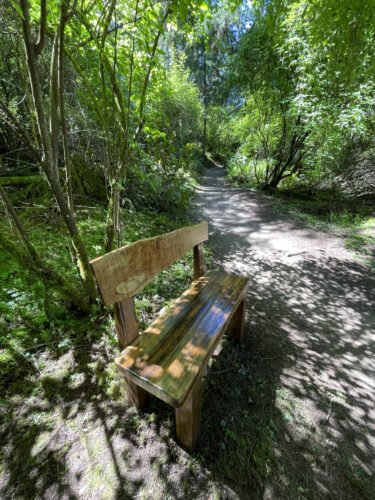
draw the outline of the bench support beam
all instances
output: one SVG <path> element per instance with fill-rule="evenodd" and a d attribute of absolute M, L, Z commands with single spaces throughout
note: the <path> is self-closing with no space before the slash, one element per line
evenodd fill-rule
<path fill-rule="evenodd" d="M 189 394 L 182 407 L 175 409 L 176 425 L 176 433 L 177 441 L 187 452 L 192 452 L 198 439 L 200 433 L 201 415 L 202 391 L 202 384 L 203 372 L 195 382 Z"/>
<path fill-rule="evenodd" d="M 205 266 L 205 260 L 203 250 L 203 243 L 199 243 L 199 244 L 194 246 L 193 250 L 194 260 L 194 266 L 193 277 L 194 281 L 198 280 L 206 271 Z"/>
<path fill-rule="evenodd" d="M 243 337 L 245 320 L 245 298 L 238 304 L 237 308 L 232 317 L 229 327 L 229 335 L 234 341 L 241 342 Z"/>
<path fill-rule="evenodd" d="M 114 313 L 115 323 L 120 350 L 123 351 L 139 334 L 139 325 L 136 317 L 134 301 L 133 299 L 126 299 L 114 304 Z M 125 379 L 127 397 L 128 401 L 134 405 L 139 409 L 142 409 L 146 402 L 147 397 L 147 393 L 146 391 L 129 380 Z"/>
<path fill-rule="evenodd" d="M 147 399 L 147 392 L 139 386 L 135 384 L 131 380 L 125 379 L 127 399 L 128 399 L 129 403 L 133 404 L 139 411 L 145 406 Z"/>

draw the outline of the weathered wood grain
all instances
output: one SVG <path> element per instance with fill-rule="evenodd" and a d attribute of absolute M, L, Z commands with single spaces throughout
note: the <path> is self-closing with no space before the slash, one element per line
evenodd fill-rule
<path fill-rule="evenodd" d="M 199 244 L 194 246 L 193 251 L 194 260 L 193 267 L 193 276 L 194 280 L 196 280 L 200 278 L 205 272 L 206 271 L 205 266 L 205 262 L 203 250 L 203 243 L 199 243 Z"/>
<path fill-rule="evenodd" d="M 148 392 L 141 387 L 125 377 L 126 393 L 128 402 L 135 406 L 138 410 L 142 410 L 146 404 L 148 397 Z"/>
<path fill-rule="evenodd" d="M 133 299 L 127 299 L 114 304 L 114 314 L 116 330 L 117 333 L 120 350 L 124 349 L 139 336 L 139 325 L 136 317 L 134 301 Z M 145 405 L 147 398 L 147 392 L 132 381 L 127 379 L 125 381 L 126 385 L 127 399 L 139 409 L 140 409 Z"/>
<path fill-rule="evenodd" d="M 139 328 L 138 321 L 136 317 L 135 307 L 133 299 L 126 299 L 114 304 L 114 316 L 117 335 L 120 349 L 123 350 L 139 335 Z"/>
<path fill-rule="evenodd" d="M 90 264 L 97 282 L 105 305 L 110 305 L 132 297 L 142 289 L 154 276 L 181 257 L 196 245 L 208 239 L 208 226 L 206 221 L 190 227 L 183 228 L 161 236 L 140 241 L 113 251 L 91 261 Z"/>
<path fill-rule="evenodd" d="M 249 279 L 219 272 L 208 272 L 196 281 L 192 285 L 181 297 L 160 316 L 116 358 L 115 363 L 122 374 L 143 388 L 176 408 L 180 408 L 184 403 L 194 383 L 203 372 L 210 357 L 224 332 L 228 326 L 238 303 L 242 301 L 249 285 Z"/>
<path fill-rule="evenodd" d="M 229 326 L 229 333 L 230 337 L 240 343 L 242 341 L 244 329 L 245 321 L 245 297 L 239 304 L 235 312 L 234 313 Z"/>
<path fill-rule="evenodd" d="M 198 378 L 194 383 L 182 407 L 175 409 L 176 435 L 178 443 L 189 452 L 193 451 L 198 439 L 200 433 L 201 417 L 202 395 L 202 389 L 203 385 L 202 382 L 203 374 Z"/>

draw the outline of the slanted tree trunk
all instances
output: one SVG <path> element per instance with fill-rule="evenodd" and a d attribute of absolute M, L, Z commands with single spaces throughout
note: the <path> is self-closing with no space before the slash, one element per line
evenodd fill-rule
<path fill-rule="evenodd" d="M 88 302 L 87 298 L 62 276 L 54 270 L 42 259 L 29 239 L 27 232 L 9 200 L 4 188 L 0 185 L 0 195 L 5 209 L 14 227 L 15 231 L 18 235 L 25 250 L 23 250 L 9 238 L 0 233 L 0 244 L 17 262 L 22 268 L 31 270 L 45 283 L 54 288 L 78 308 L 86 311 L 88 307 Z"/>
<path fill-rule="evenodd" d="M 57 126 L 55 122 L 57 118 L 56 110 L 51 107 L 57 106 L 58 100 L 58 89 L 51 87 L 51 95 L 50 128 L 48 128 L 43 103 L 37 58 L 39 52 L 33 42 L 31 30 L 29 11 L 29 4 L 27 0 L 20 0 L 20 4 L 23 15 L 22 25 L 23 39 L 25 47 L 27 65 L 32 92 L 32 99 L 35 112 L 43 155 L 43 157 L 40 163 L 45 174 L 51 190 L 59 207 L 61 215 L 67 227 L 72 243 L 77 255 L 77 264 L 85 289 L 92 300 L 96 298 L 97 294 L 95 282 L 89 265 L 89 261 L 86 249 L 79 232 L 72 213 L 66 201 L 63 190 L 58 177 L 57 161 L 55 147 L 56 142 Z M 55 77 L 54 70 L 51 70 L 51 85 L 53 80 L 55 86 L 59 80 Z M 52 59 L 55 57 L 53 53 Z"/>
<path fill-rule="evenodd" d="M 203 103 L 204 107 L 203 128 L 203 154 L 204 158 L 206 157 L 207 139 L 207 73 L 206 56 L 206 52 L 205 45 L 203 45 L 203 52 L 204 50 L 203 57 Z"/>

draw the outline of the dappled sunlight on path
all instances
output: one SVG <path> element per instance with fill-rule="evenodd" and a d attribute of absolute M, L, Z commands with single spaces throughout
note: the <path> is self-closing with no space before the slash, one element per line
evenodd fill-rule
<path fill-rule="evenodd" d="M 278 458 L 278 463 L 265 486 L 265 497 L 282 498 L 293 483 L 311 498 L 326 496 L 350 499 L 358 486 L 358 497 L 362 497 L 362 475 L 370 481 L 375 472 L 375 363 L 375 276 L 348 251 L 340 238 L 306 228 L 292 221 L 273 207 L 271 199 L 253 190 L 228 186 L 223 177 L 223 170 L 214 168 L 206 172 L 197 194 L 197 206 L 201 215 L 209 221 L 210 239 L 217 264 L 226 270 L 249 276 L 251 281 L 248 297 L 247 316 L 248 334 L 257 338 L 256 345 L 261 348 L 263 343 L 269 351 L 270 370 L 280 371 L 275 389 L 275 408 L 281 416 L 282 428 L 278 422 L 275 442 L 275 453 Z M 290 347 L 281 348 L 286 341 Z"/>
<path fill-rule="evenodd" d="M 375 306 L 375 277 L 371 270 L 353 256 L 338 237 L 306 228 L 276 209 L 271 199 L 254 190 L 230 186 L 225 180 L 223 170 L 216 168 L 207 172 L 197 190 L 194 220 L 208 220 L 214 260 L 210 267 L 250 277 L 244 338 L 240 346 L 224 336 L 211 359 L 205 375 L 202 411 L 202 431 L 194 454 L 190 455 L 177 445 L 175 438 L 173 408 L 152 396 L 143 412 L 137 412 L 125 399 L 123 382 L 118 376 L 113 361 L 118 352 L 113 325 L 103 336 L 96 321 L 66 350 L 44 350 L 38 360 L 41 373 L 35 371 L 26 379 L 21 371 L 11 386 L 11 396 L 0 404 L 1 417 L 0 436 L 5 444 L 0 479 L 1 494 L 6 498 L 132 498 L 179 499 L 194 498 L 300 500 L 329 498 L 342 500 L 373 499 L 375 488 Z M 172 362 L 169 373 L 176 378 L 182 377 L 183 366 Z M 153 337 L 161 333 L 156 319 L 149 333 Z M 188 359 L 196 346 L 188 344 L 185 353 Z M 24 366 L 25 360 L 19 356 L 19 367 Z"/>
<path fill-rule="evenodd" d="M 301 224 L 290 220 L 287 215 L 275 210 L 271 199 L 255 190 L 230 186 L 223 178 L 223 169 L 211 169 L 202 179 L 202 183 L 197 190 L 197 206 L 211 223 L 211 234 L 220 233 L 220 238 L 231 240 L 234 234 L 243 237 L 239 243 L 242 247 L 246 241 L 249 250 L 270 251 L 284 251 L 290 254 L 313 250 L 325 251 L 338 256 L 352 259 L 352 255 L 338 239 L 326 233 L 322 233 L 306 228 Z"/>

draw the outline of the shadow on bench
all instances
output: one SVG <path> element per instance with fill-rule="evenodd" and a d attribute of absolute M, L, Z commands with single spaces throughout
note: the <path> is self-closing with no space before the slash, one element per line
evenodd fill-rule
<path fill-rule="evenodd" d="M 202 392 L 202 378 L 208 362 L 227 327 L 235 340 L 241 341 L 244 327 L 245 297 L 250 279 L 220 272 L 205 272 L 203 242 L 208 239 L 208 227 L 206 221 L 194 226 L 183 228 L 162 236 L 140 241 L 113 251 L 92 261 L 91 265 L 105 305 L 114 305 L 115 320 L 119 343 L 122 351 L 115 361 L 118 370 L 125 377 L 128 399 L 140 409 L 145 404 L 147 393 L 151 393 L 175 408 L 177 441 L 188 451 L 193 450 L 199 436 Z M 194 281 L 188 289 L 140 335 L 133 298 L 154 276 L 188 252 L 194 247 Z"/>

